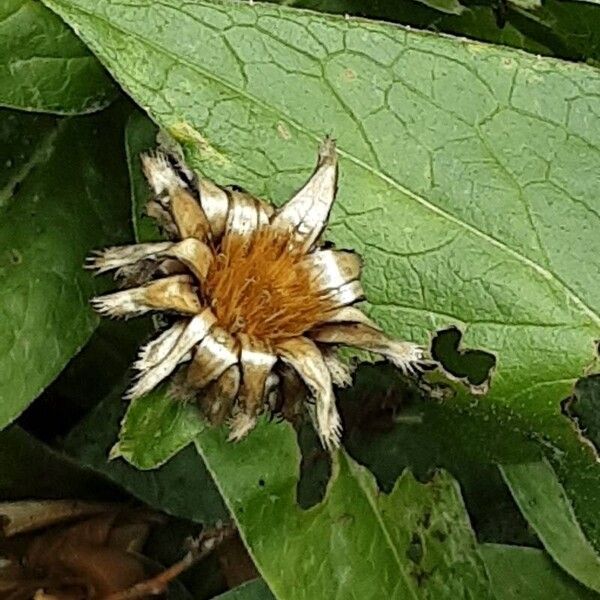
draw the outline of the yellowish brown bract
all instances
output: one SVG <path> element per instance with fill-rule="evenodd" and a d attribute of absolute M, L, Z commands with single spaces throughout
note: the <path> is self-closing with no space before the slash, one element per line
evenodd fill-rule
<path fill-rule="evenodd" d="M 103 314 L 115 317 L 137 316 L 150 311 L 168 313 L 173 323 L 142 348 L 134 366 L 139 374 L 126 396 L 132 400 L 141 396 L 175 373 L 173 388 L 182 397 L 196 399 L 206 417 L 215 424 L 227 418 L 234 441 L 243 437 L 254 427 L 259 413 L 276 409 L 286 416 L 296 415 L 302 403 L 313 421 L 325 448 L 338 446 L 342 428 L 332 387 L 351 383 L 351 372 L 335 353 L 338 346 L 352 346 L 381 354 L 406 373 L 413 373 L 422 361 L 423 352 L 415 343 L 392 340 L 355 305 L 365 298 L 360 282 L 362 263 L 357 253 L 325 247 L 321 240 L 337 191 L 337 157 L 333 141 L 327 138 L 321 147 L 317 166 L 306 184 L 280 209 L 245 192 L 221 187 L 193 172 L 163 151 L 141 157 L 144 170 L 155 196 L 148 202 L 148 214 L 156 218 L 171 241 L 158 242 L 104 249 L 90 258 L 87 266 L 101 273 L 113 270 L 127 289 L 93 299 L 93 306 Z"/>
<path fill-rule="evenodd" d="M 336 306 L 318 285 L 309 266 L 301 260 L 304 254 L 299 244 L 289 234 L 264 227 L 247 237 L 237 234 L 226 235 L 215 250 L 215 257 L 201 292 L 204 303 L 212 308 L 220 326 L 233 334 L 241 332 L 264 341 L 273 342 L 302 335 L 317 325 L 327 320 L 327 316 Z"/>

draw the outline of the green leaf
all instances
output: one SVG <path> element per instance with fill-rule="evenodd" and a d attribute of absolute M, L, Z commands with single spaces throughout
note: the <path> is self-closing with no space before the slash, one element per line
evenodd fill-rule
<path fill-rule="evenodd" d="M 520 15 L 528 25 L 534 22 L 539 24 L 557 35 L 564 47 L 558 49 L 558 53 L 572 58 L 583 59 L 591 59 L 596 64 L 600 59 L 600 8 L 597 2 L 590 2 L 579 0 L 571 2 L 559 0 L 543 0 L 542 4 L 538 9 L 528 10 L 515 7 L 512 21 L 517 22 Z"/>
<path fill-rule="evenodd" d="M 268 424 L 263 422 L 250 437 L 238 444 L 227 443 L 225 431 L 213 429 L 204 431 L 197 437 L 196 444 L 237 522 L 243 537 L 263 577 L 277 598 L 287 599 L 343 597 L 400 599 L 430 597 L 434 598 L 491 597 L 488 582 L 456 483 L 447 473 L 439 472 L 426 484 L 418 483 L 408 471 L 398 481 L 389 495 L 380 493 L 372 475 L 341 451 L 334 456 L 333 471 L 325 499 L 322 503 L 305 511 L 296 504 L 296 487 L 300 456 L 292 429 L 288 424 Z"/>
<path fill-rule="evenodd" d="M 541 451 L 534 442 L 524 442 L 519 432 L 497 427 L 496 421 L 481 413 L 462 413 L 457 411 L 451 399 L 436 401 L 419 393 L 390 366 L 376 365 L 362 365 L 356 370 L 353 387 L 338 394 L 345 430 L 344 445 L 354 459 L 372 471 L 382 489 L 388 492 L 405 469 L 410 469 L 418 479 L 426 479 L 435 468 L 443 468 L 459 481 L 469 515 L 479 541 L 532 545 L 536 542 L 501 476 L 495 461 L 500 456 L 506 462 L 523 459 L 524 454 L 532 461 L 539 460 Z M 495 418 L 506 418 L 500 411 Z"/>
<path fill-rule="evenodd" d="M 215 598 L 215 600 L 272 600 L 274 597 L 262 579 L 252 581 L 248 582 Z"/>
<path fill-rule="evenodd" d="M 570 394 L 575 381 L 597 357 L 595 342 L 600 334 L 600 289 L 597 283 L 600 255 L 597 179 L 600 168 L 600 127 L 593 115 L 600 114 L 600 74 L 591 68 L 386 25 L 269 6 L 198 1 L 181 6 L 178 2 L 124 4 L 86 0 L 45 0 L 71 24 L 140 105 L 147 108 L 158 123 L 186 144 L 190 163 L 221 183 L 233 182 L 281 203 L 311 172 L 318 141 L 329 131 L 338 139 L 341 172 L 338 201 L 331 218 L 330 238 L 342 247 L 352 247 L 365 256 L 364 284 L 370 301 L 369 312 L 390 334 L 427 343 L 432 331 L 454 324 L 464 332 L 463 347 L 486 350 L 496 355 L 497 365 L 487 397 L 475 399 L 462 392 L 452 401 L 456 410 L 495 420 L 499 431 L 508 430 L 538 442 L 553 462 L 587 534 L 600 544 L 600 472 L 593 451 L 582 443 L 560 409 L 560 401 Z"/>
<path fill-rule="evenodd" d="M 65 449 L 78 463 L 101 473 L 147 504 L 168 514 L 205 524 L 213 524 L 219 520 L 227 520 L 228 514 L 210 476 L 198 454 L 190 446 L 161 467 L 152 471 L 140 471 L 118 458 L 109 461 L 108 454 L 118 434 L 120 423 L 125 407 L 121 400 L 122 386 L 119 387 L 101 403 L 70 433 L 65 442 Z"/>
<path fill-rule="evenodd" d="M 95 116 L 67 120 L 0 110 L 0 140 L 6 167 L 0 176 L 0 347 L 0 427 L 7 425 L 25 409 L 56 376 L 70 359 L 86 342 L 99 322 L 88 306 L 88 298 L 101 287 L 82 267 L 85 257 L 92 249 L 124 241 L 129 237 L 127 213 L 127 188 L 124 157 L 122 151 L 122 106 Z"/>
<path fill-rule="evenodd" d="M 543 551 L 525 547 L 490 544 L 483 544 L 480 549 L 492 581 L 497 600 L 546 600 L 550 597 L 554 600 L 593 600 L 597 595 L 578 584 L 558 568 Z"/>
<path fill-rule="evenodd" d="M 70 29 L 37 0 L 4 0 L 0 6 L 0 105 L 23 110 L 64 114 L 89 113 L 104 107 L 117 96 L 118 90 L 102 66 Z"/>
<path fill-rule="evenodd" d="M 102 480 L 92 473 L 79 467 L 75 462 L 53 450 L 17 426 L 14 425 L 0 432 L 0 456 L 2 456 L 2 468 L 0 472 L 0 501 L 16 500 L 26 498 L 75 498 L 96 500 L 110 497 L 108 492 L 114 491 Z"/>
<path fill-rule="evenodd" d="M 545 461 L 540 462 L 508 465 L 501 465 L 501 472 L 522 512 L 539 537 L 548 553 L 566 572 L 591 589 L 600 592 L 600 558 L 582 532 L 574 514 L 570 503 L 552 467 Z"/>
<path fill-rule="evenodd" d="M 140 469 L 151 469 L 162 465 L 179 451 L 189 444 L 192 440 L 204 427 L 199 413 L 193 406 L 173 400 L 166 392 L 164 386 L 131 403 L 123 420 L 118 443 L 111 451 L 111 458 L 122 456 Z"/>

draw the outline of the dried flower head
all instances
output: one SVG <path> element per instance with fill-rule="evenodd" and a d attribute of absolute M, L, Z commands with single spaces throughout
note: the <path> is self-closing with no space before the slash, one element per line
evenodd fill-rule
<path fill-rule="evenodd" d="M 176 395 L 197 399 L 208 418 L 216 424 L 228 418 L 232 439 L 240 439 L 252 429 L 259 414 L 266 409 L 288 415 L 297 413 L 299 390 L 307 390 L 315 405 L 307 404 L 323 444 L 329 448 L 339 445 L 341 427 L 332 385 L 346 386 L 352 381 L 348 366 L 336 356 L 337 346 L 351 346 L 379 353 L 405 372 L 412 372 L 422 359 L 422 350 L 412 343 L 393 341 L 353 304 L 365 298 L 360 282 L 361 260 L 357 254 L 323 245 L 321 238 L 336 194 L 337 162 L 334 142 L 327 138 L 321 146 L 317 167 L 307 183 L 280 209 L 237 189 L 220 187 L 186 168 L 177 158 L 161 151 L 142 157 L 143 169 L 155 195 L 146 209 L 161 225 L 171 241 L 110 248 L 91 256 L 89 267 L 100 273 L 114 270 L 129 289 L 92 299 L 98 312 L 115 317 L 130 317 L 157 310 L 174 316 L 171 325 L 142 349 L 135 365 L 139 375 L 127 394 L 130 399 L 140 397 L 176 371 L 173 386 Z"/>

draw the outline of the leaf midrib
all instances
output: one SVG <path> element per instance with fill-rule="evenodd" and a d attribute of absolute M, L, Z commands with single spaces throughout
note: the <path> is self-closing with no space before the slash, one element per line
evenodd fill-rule
<path fill-rule="evenodd" d="M 465 222 L 409 189 L 392 177 L 378 170 L 351 153 L 338 146 L 338 154 L 385 182 L 398 191 L 433 213 L 476 236 L 511 256 L 563 290 L 585 315 L 600 327 L 600 315 L 579 296 L 558 276 L 491 235 L 470 224 Z M 61 0 L 46 0 L 51 3 L 66 6 L 68 10 L 79 12 L 139 41 L 158 52 L 163 54 L 196 72 L 203 77 L 212 81 L 254 104 L 286 120 L 289 125 L 319 143 L 321 137 L 305 128 L 281 110 L 253 96 L 245 90 L 240 89 L 182 56 L 171 51 L 135 32 L 130 31 L 95 13 L 80 7 L 66 4 Z M 103 62 L 103 57 L 98 56 L 99 60 Z M 174 11 L 177 7 L 169 6 Z"/>
<path fill-rule="evenodd" d="M 350 477 L 355 481 L 365 497 L 380 528 L 387 544 L 391 550 L 392 554 L 400 572 L 407 585 L 412 597 L 419 600 L 419 596 L 414 588 L 414 584 L 407 575 L 391 535 L 381 515 L 380 511 L 373 500 L 373 496 L 365 487 L 361 478 L 352 473 Z M 337 459 L 346 461 L 347 467 L 350 468 L 350 466 L 343 451 L 339 451 Z"/>
<path fill-rule="evenodd" d="M 16 185 L 21 184 L 29 175 L 35 166 L 41 163 L 49 155 L 52 150 L 57 137 L 64 125 L 64 121 L 60 121 L 53 126 L 45 135 L 38 140 L 37 146 L 28 159 L 7 182 L 4 186 L 0 188 L 0 210 L 5 210 L 13 196 L 13 191 Z"/>

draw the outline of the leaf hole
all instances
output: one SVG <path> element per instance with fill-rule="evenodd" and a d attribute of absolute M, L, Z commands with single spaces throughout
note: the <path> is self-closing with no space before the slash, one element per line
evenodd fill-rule
<path fill-rule="evenodd" d="M 480 388 L 489 382 L 492 370 L 496 364 L 496 357 L 492 354 L 483 350 L 461 349 L 462 332 L 457 327 L 453 326 L 437 332 L 431 343 L 431 354 L 433 359 L 440 363 L 447 372 L 456 378 L 466 381 L 471 386 Z"/>
<path fill-rule="evenodd" d="M 406 552 L 407 558 L 416 564 L 420 564 L 423 558 L 424 554 L 423 545 L 420 537 L 418 533 L 414 532 L 412 535 L 411 540 Z"/>
<path fill-rule="evenodd" d="M 17 265 L 21 264 L 23 259 L 21 253 L 16 249 L 11 249 L 9 252 L 11 264 L 16 266 Z"/>
<path fill-rule="evenodd" d="M 575 386 L 573 395 L 562 402 L 561 406 L 563 414 L 572 421 L 580 437 L 592 445 L 597 453 L 600 451 L 600 374 L 596 374 L 578 380 Z"/>
<path fill-rule="evenodd" d="M 301 452 L 300 474 L 296 490 L 298 506 L 306 510 L 320 503 L 324 498 L 328 481 L 331 475 L 331 458 L 328 452 L 323 449 L 314 428 L 309 423 L 300 426 L 297 432 L 298 442 Z"/>

